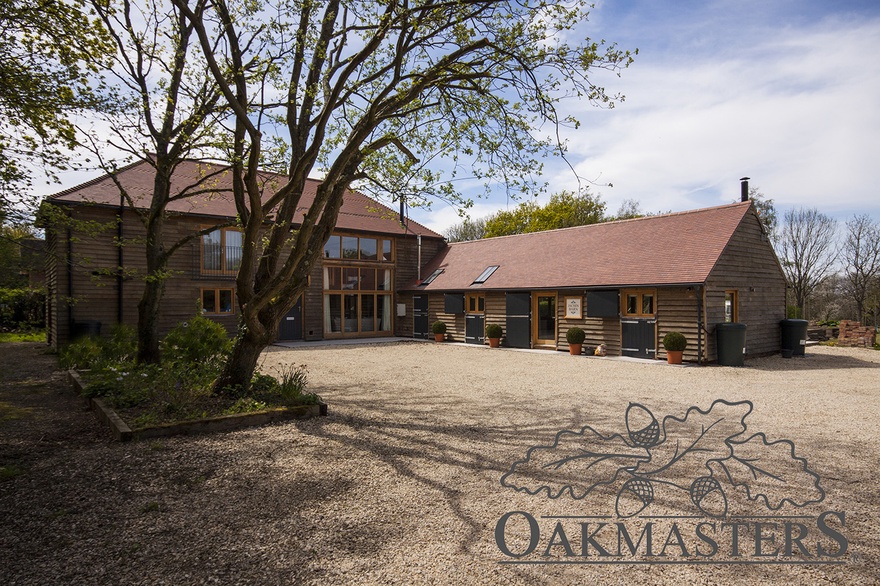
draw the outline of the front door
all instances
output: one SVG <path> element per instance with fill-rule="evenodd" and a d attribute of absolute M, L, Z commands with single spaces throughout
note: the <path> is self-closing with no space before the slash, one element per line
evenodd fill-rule
<path fill-rule="evenodd" d="M 536 293 L 533 297 L 532 315 L 534 316 L 532 322 L 533 347 L 551 348 L 555 349 L 557 345 L 557 312 L 556 303 L 557 299 L 555 294 L 540 293 Z"/>
<path fill-rule="evenodd" d="M 473 344 L 483 344 L 485 340 L 485 294 L 468 293 L 466 296 L 465 335 L 465 342 Z"/>
<path fill-rule="evenodd" d="M 639 358 L 656 358 L 656 291 L 652 289 L 632 289 L 623 291 L 621 295 L 621 355 Z"/>
<path fill-rule="evenodd" d="M 293 308 L 280 322 L 278 340 L 282 341 L 303 340 L 302 315 L 302 297 L 300 297 Z"/>
<path fill-rule="evenodd" d="M 428 294 L 422 295 L 413 295 L 413 337 L 428 339 L 430 336 L 430 327 L 428 313 Z"/>

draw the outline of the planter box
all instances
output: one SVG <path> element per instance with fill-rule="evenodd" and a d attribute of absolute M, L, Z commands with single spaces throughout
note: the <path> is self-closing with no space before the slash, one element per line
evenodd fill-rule
<path fill-rule="evenodd" d="M 116 441 L 124 442 L 136 440 L 237 430 L 242 428 L 259 426 L 274 422 L 317 417 L 327 415 L 327 405 L 323 403 L 290 407 L 280 407 L 260 412 L 217 416 L 203 419 L 164 424 L 132 430 L 128 425 L 102 398 L 83 398 L 99 421 L 109 428 Z M 76 371 L 70 370 L 67 377 L 78 395 L 82 396 L 84 384 Z"/>

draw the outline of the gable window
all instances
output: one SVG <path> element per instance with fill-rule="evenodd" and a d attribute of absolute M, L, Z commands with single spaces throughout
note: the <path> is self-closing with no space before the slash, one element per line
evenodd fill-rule
<path fill-rule="evenodd" d="M 207 314 L 230 314 L 234 313 L 234 291 L 230 288 L 221 288 L 217 289 L 201 289 L 200 296 L 202 309 L 202 313 Z"/>
<path fill-rule="evenodd" d="M 242 234 L 236 229 L 229 228 L 215 230 L 201 237 L 201 274 L 218 275 L 229 275 L 234 276 L 238 271 L 241 265 L 242 253 Z"/>
<path fill-rule="evenodd" d="M 641 289 L 637 290 L 628 290 L 624 291 L 621 297 L 622 301 L 622 311 L 623 315 L 631 317 L 653 317 L 656 312 L 656 295 L 653 289 Z"/>
<path fill-rule="evenodd" d="M 724 321 L 729 323 L 738 321 L 738 295 L 736 290 L 725 291 L 724 310 Z"/>
<path fill-rule="evenodd" d="M 481 284 L 486 282 L 499 267 L 498 265 L 494 265 L 488 267 L 474 280 L 472 284 Z"/>

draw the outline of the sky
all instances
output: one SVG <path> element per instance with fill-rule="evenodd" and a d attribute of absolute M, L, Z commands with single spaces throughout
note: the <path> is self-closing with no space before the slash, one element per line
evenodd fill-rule
<path fill-rule="evenodd" d="M 582 122 L 579 129 L 562 133 L 568 144 L 568 161 L 613 214 L 625 200 L 636 200 L 645 212 L 683 211 L 739 201 L 741 176 L 751 177 L 750 185 L 774 201 L 779 217 L 788 209 L 811 206 L 841 221 L 865 212 L 880 222 L 880 1 L 876 0 L 598 0 L 589 20 L 578 29 L 592 38 L 616 42 L 621 49 L 640 50 L 633 64 L 619 75 L 598 71 L 593 79 L 611 94 L 623 93 L 627 98 L 612 109 L 601 109 L 575 101 L 565 102 L 561 112 L 575 114 Z M 409 209 L 411 218 L 440 233 L 461 220 L 458 211 L 439 201 L 429 210 Z M 576 175 L 563 160 L 551 159 L 544 162 L 549 193 L 538 200 L 542 203 L 554 192 L 578 189 Z M 477 200 L 468 213 L 474 219 L 518 204 L 500 195 Z M 54 193 L 92 178 L 93 173 L 60 173 L 62 184 L 43 185 L 41 195 Z"/>
<path fill-rule="evenodd" d="M 562 134 L 568 142 L 569 158 L 578 174 L 594 183 L 589 188 L 606 202 L 608 214 L 616 212 L 624 200 L 635 200 L 648 212 L 683 211 L 739 201 L 741 177 L 750 176 L 750 185 L 774 201 L 780 219 L 787 209 L 812 206 L 842 222 L 862 212 L 880 219 L 880 2 L 836 0 L 817 1 L 755 0 L 599 0 L 583 30 L 593 38 L 616 42 L 622 48 L 640 50 L 633 64 L 619 76 L 602 72 L 594 78 L 611 93 L 623 93 L 627 98 L 610 111 L 572 102 L 565 107 L 582 121 L 580 129 Z M 460 220 L 456 210 L 439 203 L 429 211 L 409 210 L 412 218 L 440 233 Z M 578 187 L 573 172 L 561 161 L 546 161 L 545 170 L 549 193 Z M 468 214 L 474 218 L 517 205 L 503 196 L 477 201 Z"/>

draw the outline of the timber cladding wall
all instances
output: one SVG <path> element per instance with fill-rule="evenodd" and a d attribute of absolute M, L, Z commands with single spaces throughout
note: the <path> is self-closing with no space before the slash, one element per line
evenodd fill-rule
<path fill-rule="evenodd" d="M 717 350 L 715 326 L 725 321 L 724 302 L 726 292 L 735 290 L 737 298 L 737 322 L 746 324 L 746 355 L 757 355 L 778 352 L 781 344 L 781 334 L 780 321 L 785 318 L 785 279 L 775 254 L 754 213 L 750 213 L 745 216 L 707 280 L 705 293 L 706 311 L 706 327 L 709 332 L 707 354 L 709 360 L 717 360 Z"/>

